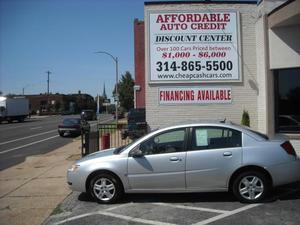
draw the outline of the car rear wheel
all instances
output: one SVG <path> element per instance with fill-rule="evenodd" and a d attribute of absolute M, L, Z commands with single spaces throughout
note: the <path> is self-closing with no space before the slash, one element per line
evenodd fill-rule
<path fill-rule="evenodd" d="M 256 203 L 262 201 L 268 193 L 270 187 L 268 178 L 262 173 L 257 171 L 250 171 L 248 172 L 244 172 L 238 175 L 234 181 L 233 186 L 233 193 L 241 202 L 250 203 Z"/>
<path fill-rule="evenodd" d="M 122 193 L 122 188 L 120 184 L 117 179 L 113 176 L 112 175 L 103 173 L 104 174 L 98 174 L 92 178 L 91 182 L 90 183 L 90 187 L 89 191 L 92 197 L 93 197 L 100 203 L 112 203 L 119 199 Z"/>

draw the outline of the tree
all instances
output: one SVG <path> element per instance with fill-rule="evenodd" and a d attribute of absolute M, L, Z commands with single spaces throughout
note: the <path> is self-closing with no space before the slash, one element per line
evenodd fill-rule
<path fill-rule="evenodd" d="M 118 84 L 118 90 L 120 106 L 124 108 L 127 111 L 132 108 L 133 108 L 134 104 L 134 89 L 133 91 L 134 84 L 134 80 L 133 80 L 131 75 L 130 72 L 126 71 L 126 72 L 123 76 L 122 74 L 121 80 Z M 114 97 L 115 95 L 115 90 L 114 92 Z"/>

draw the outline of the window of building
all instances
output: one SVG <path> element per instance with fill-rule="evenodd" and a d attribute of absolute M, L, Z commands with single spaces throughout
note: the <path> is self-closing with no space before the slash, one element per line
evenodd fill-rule
<path fill-rule="evenodd" d="M 286 69 L 278 70 L 274 71 L 275 77 L 275 123 L 276 131 L 282 133 L 300 133 L 300 105 L 299 107 L 300 101 L 300 68 L 294 68 L 292 69 Z"/>

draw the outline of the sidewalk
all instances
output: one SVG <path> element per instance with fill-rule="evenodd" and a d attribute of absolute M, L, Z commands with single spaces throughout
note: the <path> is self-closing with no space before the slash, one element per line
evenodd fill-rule
<path fill-rule="evenodd" d="M 81 140 L 77 140 L 69 144 L 47 154 L 28 157 L 26 161 L 13 167 L 0 171 L 0 224 L 11 225 L 39 225 L 49 216 L 59 203 L 61 203 L 71 192 L 66 183 L 66 172 L 68 167 L 77 159 L 81 157 Z"/>

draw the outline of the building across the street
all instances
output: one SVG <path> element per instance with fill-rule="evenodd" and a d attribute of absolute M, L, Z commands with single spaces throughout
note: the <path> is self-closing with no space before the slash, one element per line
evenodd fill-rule
<path fill-rule="evenodd" d="M 83 109 L 91 109 L 96 110 L 96 104 L 93 97 L 87 94 L 84 94 L 79 91 L 77 94 L 58 94 L 60 93 L 55 94 L 49 93 L 51 94 L 28 95 L 24 96 L 29 99 L 30 111 L 31 114 L 47 114 L 52 113 L 50 114 L 65 113 L 79 113 Z"/>
<path fill-rule="evenodd" d="M 143 80 L 138 76 L 143 76 L 145 80 L 144 84 L 138 85 L 140 89 L 135 91 L 145 91 L 146 120 L 151 129 L 181 121 L 198 120 L 226 119 L 240 124 L 244 111 L 249 113 L 251 127 L 270 136 L 284 135 L 291 139 L 296 148 L 300 150 L 300 41 L 300 0 L 288 1 L 212 1 L 166 1 L 144 2 L 145 18 L 144 25 L 141 21 L 135 20 L 135 56 L 136 80 Z M 144 57 L 139 57 L 143 48 L 138 48 L 144 41 Z M 144 26 L 144 33 L 139 29 Z"/>

